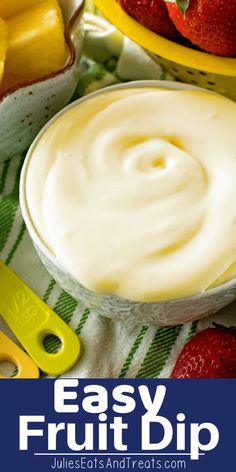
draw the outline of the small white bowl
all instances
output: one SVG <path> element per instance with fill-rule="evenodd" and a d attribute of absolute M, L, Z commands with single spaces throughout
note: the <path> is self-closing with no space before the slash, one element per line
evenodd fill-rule
<path fill-rule="evenodd" d="M 127 300 L 112 294 L 104 294 L 92 292 L 83 286 L 69 274 L 49 251 L 33 225 L 28 208 L 25 191 L 27 171 L 32 154 L 39 141 L 45 132 L 59 117 L 70 109 L 78 106 L 85 101 L 89 100 L 95 96 L 123 88 L 142 87 L 153 87 L 186 90 L 195 90 L 200 88 L 189 85 L 175 82 L 159 81 L 142 81 L 112 86 L 89 95 L 71 104 L 55 116 L 41 131 L 29 150 L 22 171 L 20 185 L 20 202 L 24 220 L 37 252 L 44 265 L 61 287 L 71 294 L 75 299 L 83 301 L 88 307 L 92 307 L 97 313 L 115 319 L 124 320 L 128 320 L 133 323 L 159 326 L 179 324 L 205 317 L 216 312 L 232 302 L 236 297 L 236 277 L 228 282 L 193 296 L 151 303 L 144 303 Z"/>
<path fill-rule="evenodd" d="M 74 93 L 78 79 L 78 65 L 82 50 L 83 38 L 83 29 L 82 16 L 85 0 L 59 0 L 63 13 L 65 24 L 65 32 L 68 49 L 68 61 L 64 68 L 38 79 L 23 81 L 0 94 L 0 161 L 20 153 L 29 147 L 36 135 L 46 122 L 68 103 Z"/>

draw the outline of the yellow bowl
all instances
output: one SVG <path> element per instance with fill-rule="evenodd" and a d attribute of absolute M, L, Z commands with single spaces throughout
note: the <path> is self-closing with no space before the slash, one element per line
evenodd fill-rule
<path fill-rule="evenodd" d="M 213 55 L 187 47 L 166 39 L 144 27 L 123 11 L 116 0 L 94 0 L 95 4 L 104 15 L 110 21 L 123 33 L 148 51 L 148 53 L 170 73 L 179 80 L 212 90 L 225 95 L 236 101 L 236 58 L 226 58 Z"/>

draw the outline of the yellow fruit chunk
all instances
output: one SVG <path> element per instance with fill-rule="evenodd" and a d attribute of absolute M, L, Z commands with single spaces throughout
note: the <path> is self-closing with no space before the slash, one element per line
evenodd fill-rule
<path fill-rule="evenodd" d="M 8 19 L 13 16 L 25 10 L 30 8 L 36 4 L 41 2 L 43 0 L 0 0 L 0 17 L 5 18 L 3 19 Z"/>
<path fill-rule="evenodd" d="M 65 65 L 67 56 L 67 50 L 64 33 L 64 27 L 62 15 L 59 5 L 55 0 L 47 0 L 13 17 L 7 22 L 8 26 L 8 49 L 6 61 L 6 73 L 9 75 L 15 75 L 25 79 L 37 78 L 60 69 Z"/>
<path fill-rule="evenodd" d="M 2 80 L 0 91 L 0 93 L 2 93 L 20 83 L 23 79 L 17 76 L 11 75 L 7 75 L 9 74 L 4 73 Z"/>
<path fill-rule="evenodd" d="M 7 47 L 7 26 L 5 22 L 5 21 L 0 18 L 0 83 L 1 83 L 4 71 L 4 67 L 6 55 Z"/>

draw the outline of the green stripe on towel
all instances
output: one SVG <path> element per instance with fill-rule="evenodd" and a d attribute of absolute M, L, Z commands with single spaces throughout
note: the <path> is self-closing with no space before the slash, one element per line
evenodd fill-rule
<path fill-rule="evenodd" d="M 122 367 L 119 376 L 119 378 L 124 378 L 127 373 L 131 364 L 132 361 L 145 336 L 146 332 L 147 332 L 148 328 L 147 326 L 143 326 L 140 331 L 137 337 L 134 342 L 132 347 Z"/>
<path fill-rule="evenodd" d="M 151 378 L 158 377 L 166 362 L 173 346 L 181 330 L 181 326 L 177 326 L 175 327 L 169 327 L 159 328 L 156 333 L 154 337 L 153 341 L 141 366 L 136 377 L 139 378 Z"/>

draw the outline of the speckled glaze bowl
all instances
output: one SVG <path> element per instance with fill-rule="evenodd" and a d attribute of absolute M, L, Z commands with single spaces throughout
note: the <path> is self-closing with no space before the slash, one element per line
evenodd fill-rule
<path fill-rule="evenodd" d="M 78 78 L 78 65 L 81 54 L 83 41 L 83 33 L 82 14 L 85 0 L 59 0 L 63 13 L 65 24 L 65 32 L 68 49 L 68 60 L 63 69 L 35 80 L 21 82 L 13 87 L 0 94 L 0 161 L 18 154 L 26 149 L 30 145 L 37 134 L 47 121 L 68 103 L 73 94 L 77 84 Z"/>
<path fill-rule="evenodd" d="M 104 94 L 109 91 L 124 88 L 130 88 L 139 86 L 144 87 L 153 87 L 173 89 L 180 89 L 195 90 L 200 88 L 189 85 L 175 82 L 161 81 L 140 81 L 117 85 L 98 91 L 72 103 L 51 120 L 41 131 L 29 150 L 22 170 L 20 186 L 20 202 L 23 215 L 26 225 L 37 252 L 41 260 L 47 269 L 62 288 L 72 295 L 75 299 L 83 301 L 86 305 L 94 310 L 99 314 L 114 319 L 126 321 L 136 324 L 160 326 L 175 325 L 202 318 L 214 313 L 231 303 L 236 297 L 236 277 L 228 282 L 190 297 L 169 300 L 150 303 L 146 303 L 136 302 L 121 298 L 115 295 L 96 293 L 89 290 L 83 286 L 69 274 L 48 249 L 34 227 L 28 208 L 26 197 L 26 179 L 28 166 L 35 147 L 47 129 L 60 116 L 73 107 L 78 107 L 82 103 L 99 94 Z"/>

